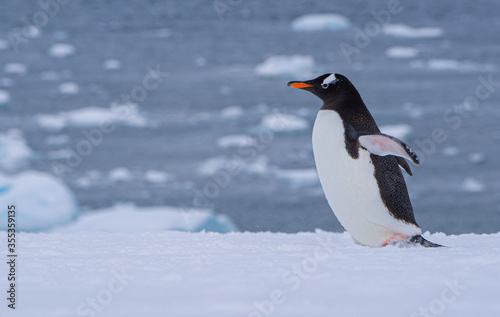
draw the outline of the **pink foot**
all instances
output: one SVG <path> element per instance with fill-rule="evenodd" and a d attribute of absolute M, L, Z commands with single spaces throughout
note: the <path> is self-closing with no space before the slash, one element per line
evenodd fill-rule
<path fill-rule="evenodd" d="M 380 244 L 381 247 L 387 246 L 387 245 L 400 240 L 405 240 L 409 238 L 410 237 L 402 234 L 397 234 L 387 239 Z"/>

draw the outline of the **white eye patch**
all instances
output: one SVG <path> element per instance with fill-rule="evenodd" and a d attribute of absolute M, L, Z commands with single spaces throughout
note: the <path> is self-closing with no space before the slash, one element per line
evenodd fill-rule
<path fill-rule="evenodd" d="M 330 83 L 331 83 L 337 79 L 334 73 L 331 74 L 331 75 L 324 79 L 323 84 L 322 82 L 322 87 L 326 89 Z M 326 87 L 323 86 L 326 84 Z"/>

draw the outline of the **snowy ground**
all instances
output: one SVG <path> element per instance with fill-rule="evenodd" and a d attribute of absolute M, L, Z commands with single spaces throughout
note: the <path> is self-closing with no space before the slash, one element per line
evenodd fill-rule
<path fill-rule="evenodd" d="M 437 249 L 389 247 L 374 249 L 355 245 L 347 234 L 323 232 L 290 234 L 278 233 L 188 233 L 169 231 L 163 232 L 130 234 L 122 233 L 37 234 L 31 233 L 22 234 L 18 243 L 18 302 L 15 314 L 5 314 L 7 302 L 2 299 L 1 316 L 201 316 L 302 316 L 498 316 L 500 305 L 498 298 L 500 291 L 500 234 L 482 235 L 469 234 L 456 236 L 440 234 L 426 235 L 428 239 L 450 247 Z M 7 276 L 7 265 L 0 265 L 0 277 Z"/>

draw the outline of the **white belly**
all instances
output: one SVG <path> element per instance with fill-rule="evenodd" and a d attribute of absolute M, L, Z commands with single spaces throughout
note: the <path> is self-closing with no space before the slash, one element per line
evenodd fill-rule
<path fill-rule="evenodd" d="M 358 160 L 350 157 L 345 147 L 344 126 L 338 113 L 332 110 L 320 110 L 315 121 L 312 140 L 315 160 L 317 169 L 322 186 L 329 204 L 339 221 L 357 243 L 369 246 L 378 246 L 387 239 L 397 234 L 403 234 L 413 236 L 421 233 L 421 229 L 417 226 L 403 222 L 392 217 L 382 200 L 374 174 L 374 166 L 371 161 L 369 152 L 360 147 Z"/>

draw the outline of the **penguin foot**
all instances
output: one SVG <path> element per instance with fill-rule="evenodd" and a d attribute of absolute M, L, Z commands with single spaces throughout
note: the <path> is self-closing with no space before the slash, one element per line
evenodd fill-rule
<path fill-rule="evenodd" d="M 404 240 L 408 240 L 409 236 L 408 236 L 401 234 L 397 234 L 387 239 L 380 244 L 381 248 L 382 247 L 386 246 L 390 244 L 395 244 L 399 241 Z"/>

